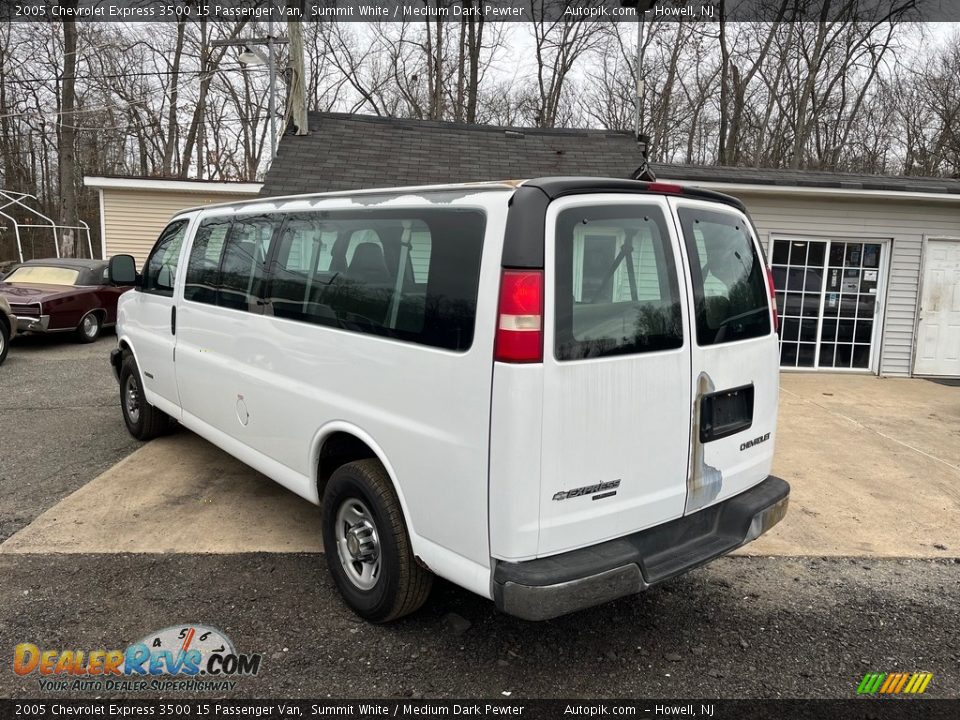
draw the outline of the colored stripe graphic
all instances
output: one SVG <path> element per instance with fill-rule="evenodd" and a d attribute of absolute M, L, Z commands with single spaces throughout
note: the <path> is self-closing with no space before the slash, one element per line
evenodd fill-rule
<path fill-rule="evenodd" d="M 886 673 L 867 673 L 864 677 L 860 685 L 857 690 L 857 694 L 871 694 L 876 693 L 879 689 L 881 684 L 886 677 Z"/>
<path fill-rule="evenodd" d="M 933 674 L 925 672 L 915 673 L 866 673 L 857 688 L 857 694 L 922 694 L 932 680 Z"/>

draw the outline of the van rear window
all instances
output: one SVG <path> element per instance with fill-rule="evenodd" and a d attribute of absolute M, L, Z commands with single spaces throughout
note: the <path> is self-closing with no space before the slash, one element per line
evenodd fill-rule
<path fill-rule="evenodd" d="M 566 209 L 558 215 L 555 249 L 556 259 L 556 306 L 555 357 L 560 361 L 649 352 L 677 348 L 683 345 L 682 319 L 676 267 L 663 215 L 659 207 L 630 204 L 621 206 L 588 206 Z"/>
<path fill-rule="evenodd" d="M 698 345 L 704 346 L 768 335 L 771 331 L 764 264 L 756 250 L 749 227 L 743 219 L 727 212 L 687 208 L 681 208 L 678 212 L 690 262 L 695 302 L 695 315 Z"/>

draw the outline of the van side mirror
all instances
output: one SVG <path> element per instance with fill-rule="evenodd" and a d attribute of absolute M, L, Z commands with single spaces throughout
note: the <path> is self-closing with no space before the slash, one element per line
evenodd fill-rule
<path fill-rule="evenodd" d="M 111 283 L 118 286 L 139 286 L 141 279 L 136 269 L 136 262 L 132 255 L 117 255 L 110 258 L 108 266 L 108 276 Z"/>

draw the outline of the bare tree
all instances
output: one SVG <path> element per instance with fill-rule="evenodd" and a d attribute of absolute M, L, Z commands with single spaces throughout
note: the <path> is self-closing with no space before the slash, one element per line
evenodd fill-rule
<path fill-rule="evenodd" d="M 539 127 L 556 127 L 563 103 L 565 83 L 578 59 L 597 44 L 601 29 L 600 22 L 565 11 L 575 9 L 575 0 L 530 0 L 532 33 L 533 31 L 536 65 L 536 90 L 535 107 L 531 108 L 534 122 Z"/>
<path fill-rule="evenodd" d="M 77 68 L 77 33 L 76 22 L 71 15 L 64 14 L 72 19 L 63 20 L 63 60 L 58 111 L 59 122 L 58 127 L 59 181 L 60 205 L 60 224 L 67 226 L 78 226 L 76 191 L 75 124 L 75 88 Z M 68 257 L 75 253 L 75 235 L 72 229 L 62 231 L 61 252 Z M 67 11 L 76 11 L 77 0 L 59 0 L 60 6 Z"/>

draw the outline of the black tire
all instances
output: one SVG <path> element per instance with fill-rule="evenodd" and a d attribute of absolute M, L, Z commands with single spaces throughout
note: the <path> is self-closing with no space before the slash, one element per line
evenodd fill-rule
<path fill-rule="evenodd" d="M 375 458 L 345 464 L 334 472 L 327 484 L 323 500 L 323 538 L 326 558 L 330 573 L 346 603 L 357 615 L 371 622 L 385 623 L 416 611 L 424 604 L 432 586 L 433 576 L 418 564 L 412 553 L 403 513 L 389 477 L 381 464 Z M 362 561 L 342 562 L 337 536 L 338 516 L 343 509 L 361 506 L 367 511 L 378 541 L 379 570 L 372 588 L 362 589 L 351 576 L 349 567 L 364 566 Z M 346 534 L 347 523 L 341 523 L 341 534 Z M 343 553 L 348 553 L 345 542 Z"/>
<path fill-rule="evenodd" d="M 147 441 L 166 433 L 170 427 L 170 417 L 147 402 L 143 393 L 142 380 L 136 363 L 132 354 L 126 354 L 121 365 L 120 378 L 120 393 L 121 407 L 125 424 L 129 433 L 138 440 Z"/>
<path fill-rule="evenodd" d="M 8 353 L 11 340 L 11 331 L 5 319 L 0 319 L 0 365 L 2 365 L 6 358 Z"/>
<path fill-rule="evenodd" d="M 101 333 L 102 329 L 102 319 L 98 312 L 90 312 L 82 319 L 75 332 L 75 336 L 78 342 L 83 343 L 91 343 L 97 340 Z"/>

